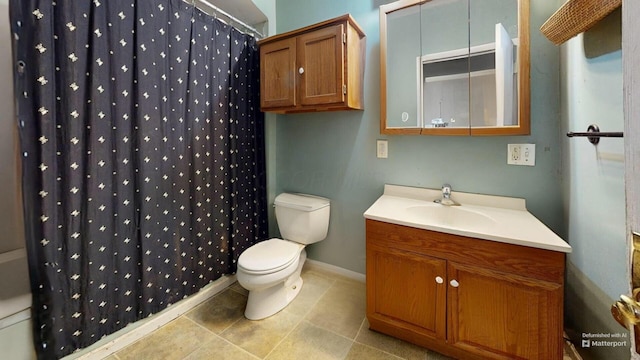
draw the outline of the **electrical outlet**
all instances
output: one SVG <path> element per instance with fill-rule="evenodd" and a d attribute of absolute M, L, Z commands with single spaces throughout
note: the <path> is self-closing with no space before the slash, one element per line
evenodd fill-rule
<path fill-rule="evenodd" d="M 521 157 L 521 145 L 519 144 L 508 144 L 508 156 L 507 163 L 513 165 L 518 165 Z"/>
<path fill-rule="evenodd" d="M 377 140 L 377 158 L 388 158 L 388 141 L 386 140 Z"/>
<path fill-rule="evenodd" d="M 508 144 L 507 163 L 512 165 L 516 165 L 535 166 L 535 144 Z"/>

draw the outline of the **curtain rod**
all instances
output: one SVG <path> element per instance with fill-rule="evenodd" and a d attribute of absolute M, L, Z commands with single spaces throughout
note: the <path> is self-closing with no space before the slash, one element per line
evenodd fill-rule
<path fill-rule="evenodd" d="M 188 3 L 196 7 L 196 1 L 204 4 L 211 8 L 215 12 L 219 13 L 228 18 L 233 22 L 238 24 L 242 26 L 249 31 L 254 33 L 261 38 L 264 38 L 264 35 L 253 27 L 240 20 L 228 13 L 206 0 L 183 0 Z"/>

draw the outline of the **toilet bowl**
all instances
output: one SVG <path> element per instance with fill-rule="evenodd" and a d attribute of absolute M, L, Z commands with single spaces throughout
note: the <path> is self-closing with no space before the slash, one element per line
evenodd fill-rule
<path fill-rule="evenodd" d="M 251 320 L 258 320 L 271 316 L 286 307 L 298 294 L 302 286 L 302 279 L 300 275 L 306 256 L 306 252 L 303 245 L 280 239 L 270 239 L 255 245 L 244 252 L 250 251 L 249 256 L 243 257 L 242 265 L 238 264 L 237 279 L 240 284 L 249 291 L 247 306 L 245 310 L 245 317 Z M 275 261 L 269 264 L 252 263 L 251 259 L 264 259 L 268 256 L 262 252 L 273 254 L 280 250 L 279 259 L 281 264 Z M 255 249 L 255 257 L 250 255 Z M 261 269 L 259 265 L 267 265 Z"/>
<path fill-rule="evenodd" d="M 271 316 L 286 307 L 299 293 L 303 284 L 300 274 L 306 258 L 305 246 L 325 239 L 328 230 L 329 214 L 329 200 L 311 195 L 282 193 L 275 200 L 276 217 L 283 239 L 274 238 L 257 243 L 244 251 L 238 259 L 237 272 L 238 283 L 249 292 L 245 315 L 246 319 L 257 320 Z"/>

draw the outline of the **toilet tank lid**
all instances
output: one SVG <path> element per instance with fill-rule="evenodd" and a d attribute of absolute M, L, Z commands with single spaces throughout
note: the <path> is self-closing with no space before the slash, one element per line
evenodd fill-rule
<path fill-rule="evenodd" d="M 296 193 L 282 193 L 275 198 L 275 205 L 280 206 L 297 209 L 303 211 L 313 211 L 329 206 L 330 200 L 326 198 L 321 197 L 312 195 Z"/>

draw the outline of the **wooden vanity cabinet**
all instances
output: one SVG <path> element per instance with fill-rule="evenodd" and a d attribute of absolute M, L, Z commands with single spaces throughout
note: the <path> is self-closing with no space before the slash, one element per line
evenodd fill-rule
<path fill-rule="evenodd" d="M 259 41 L 260 51 L 261 111 L 283 113 L 340 110 L 363 109 L 363 89 L 365 58 L 365 34 L 349 14 L 293 31 L 267 38 Z"/>
<path fill-rule="evenodd" d="M 563 359 L 563 296 L 565 257 L 564 253 L 424 230 L 366 219 L 367 270 L 367 316 L 371 329 L 423 346 L 453 357 L 468 359 Z"/>
<path fill-rule="evenodd" d="M 444 281 L 446 277 L 446 260 L 393 248 L 384 248 L 373 242 L 367 242 L 367 269 L 374 271 L 376 275 L 370 275 L 367 270 L 367 302 L 369 310 L 371 304 L 371 315 L 378 317 L 390 324 L 411 332 L 418 336 L 433 338 L 446 339 L 446 288 L 434 280 L 439 277 Z"/>

